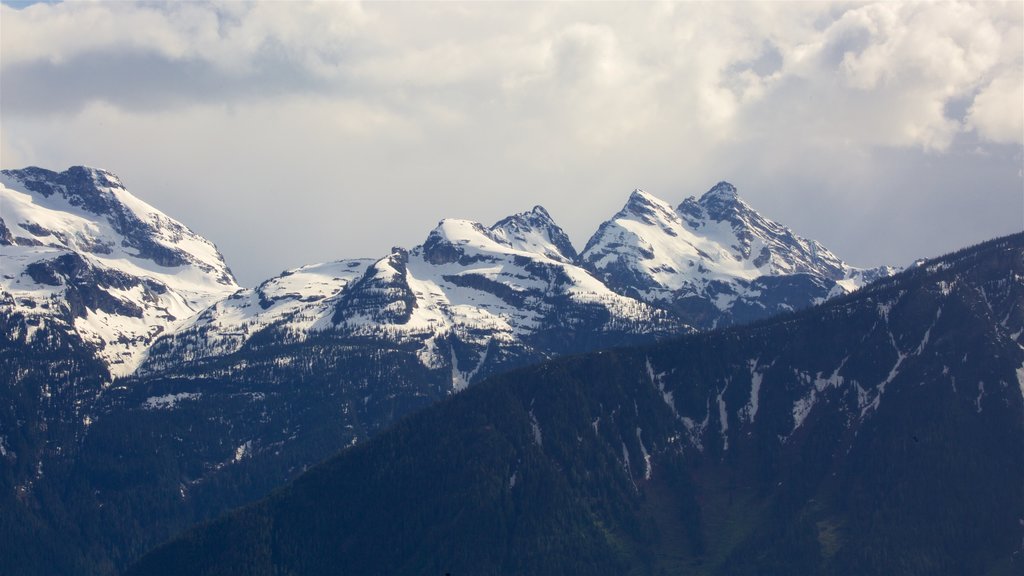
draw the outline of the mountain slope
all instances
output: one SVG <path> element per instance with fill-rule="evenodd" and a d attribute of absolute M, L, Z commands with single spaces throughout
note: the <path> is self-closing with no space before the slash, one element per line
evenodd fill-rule
<path fill-rule="evenodd" d="M 574 357 L 507 374 L 409 418 L 365 446 L 354 448 L 318 467 L 264 501 L 201 528 L 143 558 L 128 574 L 406 573 L 543 574 L 549 573 L 850 574 L 1018 573 L 1021 565 L 1024 506 L 1024 280 L 1024 233 L 943 257 L 811 310 L 750 326 L 646 347 Z"/>
<path fill-rule="evenodd" d="M 732 185 L 722 181 L 698 199 L 690 197 L 676 208 L 642 190 L 635 190 L 622 210 L 601 225 L 579 257 L 582 264 L 616 291 L 674 311 L 698 328 L 709 328 L 748 321 L 807 306 L 853 290 L 871 280 L 894 273 L 892 269 L 860 270 L 847 265 L 817 242 L 799 237 L 787 228 L 761 216 L 744 202 Z"/>
<path fill-rule="evenodd" d="M 4 267 L 0 282 L 0 312 L 25 318 L 23 329 L 29 341 L 38 326 L 55 321 L 91 344 L 115 376 L 131 373 L 143 359 L 147 346 L 163 333 L 172 331 L 195 313 L 238 290 L 237 283 L 213 244 L 129 193 L 117 177 L 103 170 L 75 166 L 60 174 L 38 168 L 4 170 L 0 176 L 0 203 L 3 207 L 0 234 Z M 7 335 L 18 340 L 20 332 Z"/>

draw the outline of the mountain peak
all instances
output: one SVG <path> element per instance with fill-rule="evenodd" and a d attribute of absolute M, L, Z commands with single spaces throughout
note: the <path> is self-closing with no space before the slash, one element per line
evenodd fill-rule
<path fill-rule="evenodd" d="M 721 181 L 704 193 L 696 203 L 714 220 L 718 221 L 734 219 L 738 212 L 743 212 L 743 203 L 738 194 L 736 187 L 725 181 Z M 680 212 L 687 213 L 693 212 L 693 207 L 685 208 L 685 203 L 679 207 Z"/>
<path fill-rule="evenodd" d="M 655 205 L 662 203 L 661 200 L 648 192 L 640 188 L 636 188 L 631 193 L 627 202 L 627 206 L 636 205 L 644 206 Z"/>
<path fill-rule="evenodd" d="M 703 195 L 700 200 L 703 203 L 719 200 L 734 200 L 738 198 L 738 193 L 736 187 L 727 181 L 720 181 Z"/>
<path fill-rule="evenodd" d="M 577 254 L 567 235 L 542 206 L 536 205 L 530 211 L 512 215 L 501 220 L 493 225 L 490 230 L 494 238 L 507 244 L 516 249 L 536 253 L 563 262 L 574 262 Z"/>
<path fill-rule="evenodd" d="M 551 219 L 550 215 L 544 207 L 540 205 L 536 205 L 531 209 L 530 213 L 535 214 L 539 216 Z"/>
<path fill-rule="evenodd" d="M 121 201 L 113 191 L 117 190 L 123 195 L 129 195 L 123 184 L 117 176 L 105 170 L 84 166 L 73 166 L 60 173 L 38 167 L 33 166 L 22 169 L 2 171 L 3 175 L 17 181 L 28 191 L 46 198 L 56 195 L 64 198 L 72 205 L 97 215 L 107 215 L 117 210 Z"/>

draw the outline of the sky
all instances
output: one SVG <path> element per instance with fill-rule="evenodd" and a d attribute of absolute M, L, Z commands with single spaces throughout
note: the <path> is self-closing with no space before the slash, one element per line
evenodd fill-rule
<path fill-rule="evenodd" d="M 761 213 L 824 245 L 853 266 L 902 265 L 1024 228 L 1024 1 L 968 3 L 638 3 L 588 2 L 250 3 L 6 2 L 0 5 L 0 164 L 3 168 L 93 166 L 113 171 L 137 195 L 216 243 L 242 285 L 251 286 L 290 267 L 344 258 L 384 256 L 392 246 L 417 246 L 442 217 L 466 218 L 487 224 L 543 204 L 580 250 L 599 225 L 619 210 L 636 187 L 676 204 L 726 179 Z"/>

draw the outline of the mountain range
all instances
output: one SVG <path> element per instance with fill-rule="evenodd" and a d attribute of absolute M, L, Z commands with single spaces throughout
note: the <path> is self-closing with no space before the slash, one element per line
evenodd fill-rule
<path fill-rule="evenodd" d="M 1024 239 L 1024 232 L 945 256 L 812 309 L 716 333 L 693 335 L 659 344 L 592 353 L 506 373 L 406 419 L 362 446 L 346 450 L 260 502 L 194 529 L 143 558 L 129 575 L 386 574 L 823 574 L 827 575 L 1020 574 L 1024 561 Z"/>
<path fill-rule="evenodd" d="M 8 381 L 0 393 L 0 453 L 4 510 L 12 510 L 0 530 L 24 573 L 115 572 L 142 552 L 193 523 L 260 497 L 341 448 L 366 441 L 405 415 L 432 404 L 490 376 L 558 356 L 656 341 L 755 320 L 836 299 L 896 269 L 854 269 L 821 246 L 759 215 L 725 182 L 675 208 L 645 192 L 634 191 L 621 211 L 603 223 L 580 254 L 542 206 L 504 219 L 489 227 L 468 220 L 443 220 L 418 247 L 394 249 L 383 258 L 343 260 L 290 270 L 251 289 L 240 288 L 214 245 L 129 193 L 117 177 L 103 170 L 75 166 L 61 173 L 35 168 L 2 171 L 0 196 L 0 358 Z M 57 553 L 36 553 L 40 541 L 56 543 Z"/>

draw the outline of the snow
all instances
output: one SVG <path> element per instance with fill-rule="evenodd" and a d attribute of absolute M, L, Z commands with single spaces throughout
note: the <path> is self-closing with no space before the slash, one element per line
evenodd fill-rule
<path fill-rule="evenodd" d="M 852 292 L 865 284 L 866 271 L 847 265 L 818 243 L 799 237 L 783 226 L 764 218 L 733 194 L 727 198 L 712 191 L 699 200 L 690 197 L 678 209 L 645 191 L 636 189 L 622 210 L 601 226 L 581 255 L 581 259 L 603 276 L 622 266 L 629 270 L 628 274 L 649 281 L 649 286 L 640 288 L 645 300 L 669 302 L 681 295 L 694 295 L 711 298 L 718 310 L 727 311 L 741 298 L 749 282 L 761 276 L 801 273 L 809 273 L 837 281 L 831 296 Z M 733 206 L 732 215 L 712 214 L 708 206 L 723 203 Z M 708 292 L 712 283 L 726 283 L 734 294 Z"/>
<path fill-rule="evenodd" d="M 879 407 L 882 395 L 885 393 L 886 388 L 895 378 L 898 375 L 900 367 L 908 355 L 900 351 L 893 335 L 890 331 L 889 335 L 891 344 L 897 354 L 897 359 L 886 378 L 876 388 L 876 393 L 873 400 L 868 404 L 862 407 L 861 412 L 862 419 L 869 410 L 876 411 Z"/>
<path fill-rule="evenodd" d="M 465 389 L 472 381 L 481 368 L 485 364 L 489 351 L 485 347 L 477 363 L 473 369 L 467 372 L 462 372 L 459 368 L 458 359 L 453 348 L 450 352 L 450 356 L 452 369 L 452 384 L 454 392 L 459 392 Z"/>
<path fill-rule="evenodd" d="M 568 238 L 552 219 L 543 207 L 536 206 L 529 212 L 514 215 L 497 223 L 489 229 L 493 238 L 506 245 L 516 250 L 544 256 L 556 260 L 571 263 L 573 259 L 573 254 L 566 254 L 556 243 L 560 240 L 568 243 Z"/>
<path fill-rule="evenodd" d="M 728 450 L 729 446 L 729 441 L 727 433 L 729 428 L 728 421 L 728 414 L 726 404 L 723 398 L 723 396 L 729 386 L 729 381 L 726 385 L 719 393 L 716 400 L 718 405 L 720 425 L 720 433 L 723 440 L 723 444 L 724 450 Z"/>
<path fill-rule="evenodd" d="M 298 338 L 308 337 L 320 325 L 329 321 L 337 297 L 348 284 L 362 276 L 373 261 L 368 259 L 354 259 L 309 265 L 287 271 L 264 282 L 256 288 L 240 290 L 230 297 L 219 301 L 191 319 L 175 331 L 172 337 L 173 350 L 165 354 L 174 362 L 192 362 L 203 358 L 228 354 L 241 348 L 250 338 L 263 329 L 275 325 Z M 151 368 L 161 368 L 161 362 Z"/>
<path fill-rule="evenodd" d="M 521 342 L 545 327 L 546 319 L 565 308 L 565 300 L 577 305 L 600 306 L 610 313 L 609 327 L 625 320 L 637 324 L 658 314 L 650 306 L 613 292 L 588 272 L 568 262 L 560 254 L 551 254 L 553 243 L 538 243 L 541 237 L 550 239 L 550 231 L 527 230 L 519 220 L 514 226 L 503 220 L 514 235 L 497 225 L 489 229 L 479 223 L 460 219 L 445 219 L 430 233 L 427 242 L 409 251 L 407 257 L 393 254 L 372 264 L 373 275 L 359 280 L 360 285 L 387 286 L 385 302 L 380 308 L 353 310 L 335 327 L 327 316 L 317 324 L 317 329 L 335 329 L 358 335 L 385 331 L 402 342 L 419 342 L 418 358 L 428 368 L 451 367 L 453 390 L 462 390 L 483 365 L 487 357 L 482 357 L 472 369 L 457 365 L 458 361 L 439 339 L 453 338 L 483 351 L 492 343 L 511 345 Z M 397 298 L 409 292 L 415 297 L 415 303 L 396 321 L 381 316 L 383 310 L 406 311 L 406 304 Z M 394 263 L 398 257 L 405 258 L 402 271 Z M 559 320 L 572 325 L 572 317 Z"/>
<path fill-rule="evenodd" d="M 688 438 L 691 444 L 703 453 L 703 445 L 702 438 L 710 419 L 710 399 L 708 399 L 706 405 L 706 411 L 705 416 L 701 423 L 697 423 L 691 418 L 685 416 L 681 418 L 683 424 L 687 431 Z"/>
<path fill-rule="evenodd" d="M 122 376 L 132 373 L 145 358 L 145 350 L 159 334 L 176 329 L 197 312 L 238 289 L 215 246 L 118 186 L 99 186 L 97 194 L 116 201 L 118 206 L 147 226 L 145 232 L 153 242 L 187 256 L 188 263 L 180 266 L 163 266 L 141 256 L 114 227 L 114 215 L 98 215 L 70 203 L 61 192 L 46 197 L 28 190 L 23 183 L 11 175 L 3 174 L 0 178 L 0 199 L 4 220 L 19 245 L 5 246 L 0 258 L 0 291 L 10 294 L 14 303 L 12 310 L 36 318 L 65 318 L 64 285 L 48 286 L 34 282 L 25 271 L 34 263 L 52 260 L 67 254 L 77 254 L 91 269 L 123 274 L 161 288 L 154 291 L 140 284 L 126 290 L 101 285 L 88 288 L 104 290 L 114 298 L 142 310 L 142 317 L 108 314 L 98 310 L 87 310 L 84 318 L 74 318 L 72 328 L 85 340 L 97 344 L 100 356 L 107 362 L 113 375 Z M 99 183 L 103 179 L 117 181 L 112 176 L 92 170 L 93 181 Z M 26 245 L 33 239 L 44 244 L 40 246 Z"/>
<path fill-rule="evenodd" d="M 800 428 L 816 402 L 817 398 L 817 389 L 811 389 L 810 393 L 806 396 L 800 399 L 795 402 L 792 411 L 792 415 L 794 423 L 793 429 L 791 433 Z"/>
<path fill-rule="evenodd" d="M 1016 373 L 1020 391 L 1023 399 L 1024 397 L 1024 365 L 1020 366 L 1022 367 L 1016 369 Z"/>
<path fill-rule="evenodd" d="M 652 476 L 652 471 L 651 456 L 645 446 L 642 439 L 642 429 L 638 426 L 636 429 L 636 434 L 643 458 L 645 467 L 644 476 L 644 480 L 650 480 Z"/>
<path fill-rule="evenodd" d="M 741 411 L 741 419 L 744 415 L 750 423 L 754 423 L 759 407 L 759 395 L 761 384 L 763 380 L 763 374 L 757 370 L 758 364 L 758 359 L 753 359 L 748 362 L 751 378 L 751 389 L 750 398 L 747 405 Z"/>
<path fill-rule="evenodd" d="M 540 426 L 534 414 L 532 408 L 529 413 L 531 423 L 531 427 L 533 439 L 534 444 L 538 446 L 538 447 L 542 447 L 543 443 L 542 434 Z"/>
<path fill-rule="evenodd" d="M 669 407 L 675 417 L 679 418 L 679 414 L 675 404 L 672 391 L 666 390 L 664 382 L 665 373 L 655 373 L 649 357 L 645 357 L 645 366 L 648 377 L 650 381 L 659 391 L 665 404 Z"/>
<path fill-rule="evenodd" d="M 630 466 L 630 455 L 627 447 L 624 441 L 622 443 L 623 468 L 627 475 L 632 482 L 632 474 Z"/>
<path fill-rule="evenodd" d="M 186 400 L 196 400 L 202 397 L 202 393 L 178 393 L 176 394 L 170 394 L 159 396 L 153 396 L 146 399 L 143 403 L 143 408 L 149 410 L 169 410 L 174 409 L 179 402 Z"/>
<path fill-rule="evenodd" d="M 233 460 L 235 462 L 239 462 L 250 455 L 252 446 L 252 440 L 248 440 L 236 448 Z"/>

